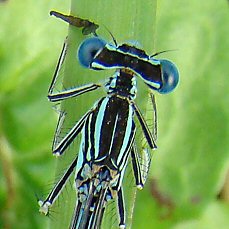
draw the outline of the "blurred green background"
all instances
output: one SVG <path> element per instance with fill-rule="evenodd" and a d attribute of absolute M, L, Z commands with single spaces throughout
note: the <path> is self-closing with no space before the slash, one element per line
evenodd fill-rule
<path fill-rule="evenodd" d="M 228 107 L 229 71 L 228 65 L 229 61 L 229 15 L 228 0 L 188 1 L 177 0 L 139 1 L 139 6 L 134 6 L 133 0 L 118 4 L 118 0 L 112 1 L 97 1 L 99 7 L 94 7 L 85 0 L 84 4 L 79 0 L 72 3 L 72 11 L 81 12 L 83 17 L 88 17 L 87 12 L 93 20 L 108 27 L 119 42 L 137 39 L 148 53 L 170 49 L 177 49 L 177 51 L 165 53 L 162 57 L 173 60 L 180 70 L 180 82 L 178 88 L 170 95 L 162 96 L 156 95 L 158 109 L 159 123 L 158 149 L 154 155 L 150 177 L 144 191 L 138 192 L 132 228 L 183 229 L 198 229 L 229 228 L 229 185 L 226 185 L 226 176 L 229 166 L 229 111 Z M 36 197 L 48 192 L 51 186 L 44 186 L 54 181 L 56 163 L 51 153 L 51 144 L 58 116 L 51 109 L 52 105 L 46 99 L 47 91 L 64 38 L 68 32 L 67 25 L 58 20 L 49 17 L 49 10 L 54 9 L 64 12 L 69 12 L 71 2 L 54 0 L 50 1 L 37 1 L 27 0 L 21 1 L 9 0 L 0 2 L 0 167 L 0 228 L 9 229 L 39 229 L 48 227 L 48 223 L 62 217 L 61 212 L 56 212 L 48 218 L 39 214 Z M 129 25 L 127 20 L 134 18 Z"/>

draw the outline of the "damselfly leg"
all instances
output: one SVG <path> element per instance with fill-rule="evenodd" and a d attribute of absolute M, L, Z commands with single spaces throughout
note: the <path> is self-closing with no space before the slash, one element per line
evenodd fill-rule
<path fill-rule="evenodd" d="M 80 95 L 97 89 L 103 85 L 97 84 L 92 83 L 90 84 L 84 85 L 80 87 L 76 87 L 72 89 L 68 89 L 61 92 L 54 92 L 54 91 L 58 77 L 60 73 L 61 68 L 63 65 L 66 56 L 68 45 L 67 41 L 68 43 L 67 37 L 64 42 L 62 50 L 55 70 L 53 78 L 48 91 L 48 99 L 52 102 L 59 102 L 66 99 L 79 96 Z"/>

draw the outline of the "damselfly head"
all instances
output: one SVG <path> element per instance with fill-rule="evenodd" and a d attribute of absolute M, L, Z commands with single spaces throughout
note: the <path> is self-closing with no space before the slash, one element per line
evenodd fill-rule
<path fill-rule="evenodd" d="M 179 81 L 179 75 L 177 67 L 170 61 L 168 60 L 162 59 L 158 61 L 160 61 L 162 78 L 162 85 L 157 91 L 162 94 L 166 94 L 172 92 L 176 87 Z"/>
<path fill-rule="evenodd" d="M 98 37 L 92 37 L 94 38 L 89 38 L 84 40 L 79 47 L 78 52 L 78 59 L 80 63 L 83 67 L 90 68 L 91 66 L 91 64 L 96 56 L 104 47 L 107 43 L 107 42 L 102 39 Z"/>

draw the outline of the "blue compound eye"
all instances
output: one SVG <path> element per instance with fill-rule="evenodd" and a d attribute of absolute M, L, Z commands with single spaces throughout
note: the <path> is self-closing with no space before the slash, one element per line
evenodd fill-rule
<path fill-rule="evenodd" d="M 179 74 L 177 69 L 175 65 L 171 62 L 167 60 L 161 59 L 163 60 L 159 60 L 161 65 L 162 73 L 162 80 L 163 82 L 161 88 L 159 89 L 158 90 L 159 93 L 164 94 L 169 93 L 174 90 L 178 83 L 179 79 Z"/>
<path fill-rule="evenodd" d="M 91 63 L 93 62 L 94 58 L 98 52 L 102 49 L 103 49 L 106 44 L 106 42 L 100 38 L 96 37 L 92 37 L 94 38 L 89 38 L 83 41 L 79 47 L 78 52 L 78 59 L 80 63 L 83 67 L 90 68 Z"/>

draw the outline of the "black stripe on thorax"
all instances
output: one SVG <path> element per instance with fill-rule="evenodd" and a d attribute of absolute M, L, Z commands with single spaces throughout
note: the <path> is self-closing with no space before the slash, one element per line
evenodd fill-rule
<path fill-rule="evenodd" d="M 131 128 L 130 134 L 126 137 L 130 137 L 131 143 L 133 136 L 133 129 L 134 124 L 131 116 L 131 126 L 127 126 L 128 124 L 128 119 L 130 119 L 130 115 L 129 112 L 130 106 L 127 100 L 113 95 L 114 96 L 104 98 L 93 114 L 91 121 L 96 125 L 92 125 L 91 131 L 94 133 L 94 142 L 99 142 L 99 144 L 94 146 L 95 148 L 93 153 L 96 155 L 94 163 L 101 165 L 106 165 L 112 169 L 117 169 L 118 165 L 114 163 L 117 162 L 117 158 L 120 156 L 120 152 L 123 144 L 126 133 L 127 128 Z M 99 122 L 101 125 L 97 126 L 95 122 Z M 105 107 L 102 105 L 106 102 Z"/>

